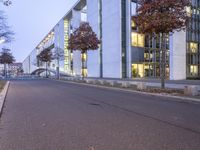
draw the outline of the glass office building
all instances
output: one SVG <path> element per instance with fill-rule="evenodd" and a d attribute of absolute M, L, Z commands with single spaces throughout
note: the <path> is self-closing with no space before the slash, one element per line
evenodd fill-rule
<path fill-rule="evenodd" d="M 186 35 L 187 35 L 186 39 L 187 39 L 187 59 L 187 78 L 191 78 L 195 79 L 196 78 L 200 79 L 200 1 L 198 0 L 192 0 L 192 7 L 190 8 L 188 8 L 188 10 L 190 17 L 190 22 L 187 28 Z"/>
<path fill-rule="evenodd" d="M 60 47 L 64 52 L 64 60 L 60 60 L 59 66 L 62 71 L 75 76 L 83 74 L 89 77 L 121 78 L 159 78 L 161 70 L 161 38 L 159 34 L 154 37 L 138 33 L 137 28 L 132 18 L 137 15 L 136 11 L 139 5 L 136 0 L 109 0 L 109 2 L 106 0 L 77 0 L 72 7 L 68 10 L 66 14 L 56 25 L 51 31 L 54 31 L 54 38 L 51 44 L 55 45 L 55 47 Z M 186 8 L 191 19 L 186 31 L 176 32 L 172 35 L 168 36 L 165 41 L 166 55 L 165 62 L 166 60 L 166 78 L 172 80 L 180 80 L 189 78 L 193 78 L 197 79 L 200 78 L 200 39 L 199 32 L 200 26 L 199 22 L 200 18 L 199 0 L 192 0 L 192 7 Z M 69 36 L 72 31 L 80 26 L 79 25 L 84 21 L 89 22 L 92 28 L 101 41 L 100 47 L 95 51 L 88 51 L 87 54 L 81 55 L 81 53 L 77 51 L 73 52 L 67 49 Z M 30 59 L 26 59 L 23 66 L 27 66 L 25 70 L 33 70 L 27 68 L 32 66 Z M 48 46 L 46 38 L 41 41 L 39 45 L 41 50 L 46 46 Z M 58 64 L 55 60 L 50 65 L 50 69 L 55 69 Z M 84 60 L 83 67 L 81 61 Z"/>

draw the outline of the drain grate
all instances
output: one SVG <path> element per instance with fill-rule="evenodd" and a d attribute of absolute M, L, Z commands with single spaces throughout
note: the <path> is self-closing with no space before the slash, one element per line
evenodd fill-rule
<path fill-rule="evenodd" d="M 95 106 L 100 106 L 100 104 L 96 103 L 89 103 L 90 105 Z"/>

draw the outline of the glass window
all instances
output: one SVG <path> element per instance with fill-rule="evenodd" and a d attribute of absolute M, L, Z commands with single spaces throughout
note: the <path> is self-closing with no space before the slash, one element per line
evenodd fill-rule
<path fill-rule="evenodd" d="M 81 57 L 83 61 L 86 61 L 87 59 L 87 54 L 85 53 L 80 55 L 82 56 Z"/>
<path fill-rule="evenodd" d="M 144 47 L 145 36 L 143 34 L 139 34 L 134 32 L 133 31 L 131 35 L 132 39 L 132 43 L 131 41 L 132 45 L 132 46 L 139 47 Z"/>
<path fill-rule="evenodd" d="M 132 64 L 132 76 L 135 77 L 143 78 L 144 76 L 144 64 Z"/>
<path fill-rule="evenodd" d="M 131 24 L 132 30 L 136 30 L 137 29 L 136 24 L 132 19 Z"/>
<path fill-rule="evenodd" d="M 156 37 L 156 48 L 160 48 L 160 36 L 158 34 Z"/>
<path fill-rule="evenodd" d="M 149 52 L 145 52 L 144 55 L 144 59 L 145 61 L 149 61 L 150 57 L 149 59 Z"/>
<path fill-rule="evenodd" d="M 88 72 L 87 69 L 82 69 L 82 75 L 85 77 L 87 77 Z"/>
<path fill-rule="evenodd" d="M 190 49 L 192 53 L 197 53 L 198 49 L 198 44 L 193 42 L 190 42 Z"/>
<path fill-rule="evenodd" d="M 192 13 L 191 7 L 186 7 L 186 11 L 188 16 L 191 17 Z"/>
<path fill-rule="evenodd" d="M 131 4 L 131 12 L 132 16 L 134 16 L 138 13 L 136 11 L 137 9 L 137 3 L 133 2 Z"/>
<path fill-rule="evenodd" d="M 196 65 L 191 65 L 190 67 L 190 71 L 191 75 L 196 76 L 194 75 L 198 75 L 198 66 Z"/>

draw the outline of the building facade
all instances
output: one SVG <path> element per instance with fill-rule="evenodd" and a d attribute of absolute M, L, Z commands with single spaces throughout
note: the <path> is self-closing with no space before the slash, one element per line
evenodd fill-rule
<path fill-rule="evenodd" d="M 17 63 L 13 63 L 8 66 L 8 71 L 9 75 L 14 76 L 15 76 L 19 75 L 23 73 L 22 64 L 23 63 L 19 63 L 15 62 Z"/>
<path fill-rule="evenodd" d="M 23 66 L 25 73 L 31 73 L 35 70 L 44 67 L 43 63 L 37 61 L 36 57 L 44 48 L 50 48 L 54 54 L 56 59 L 48 64 L 49 69 L 55 70 L 59 67 L 62 73 L 63 72 L 70 75 L 80 75 L 84 72 L 84 76 L 93 77 L 118 78 L 159 78 L 161 69 L 160 67 L 161 57 L 160 47 L 161 47 L 161 36 L 152 37 L 137 33 L 137 28 L 132 18 L 137 15 L 136 11 L 138 6 L 137 0 L 78 0 L 71 9 L 67 13 L 45 37 L 24 61 Z M 167 51 L 166 60 L 166 78 L 173 80 L 180 80 L 190 78 L 200 78 L 200 43 L 199 30 L 200 26 L 199 21 L 200 16 L 198 0 L 193 0 L 193 6 L 187 9 L 191 19 L 186 31 L 176 32 L 172 35 L 169 35 L 166 40 L 166 47 Z M 101 41 L 98 51 L 89 51 L 86 55 L 82 55 L 78 50 L 73 52 L 67 49 L 69 36 L 74 30 L 78 28 L 81 23 L 86 21 L 89 22 Z M 81 62 L 82 58 L 84 61 L 84 67 L 82 70 Z"/>

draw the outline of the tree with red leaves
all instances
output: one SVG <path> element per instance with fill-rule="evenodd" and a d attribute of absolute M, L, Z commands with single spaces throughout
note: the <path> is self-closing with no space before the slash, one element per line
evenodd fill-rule
<path fill-rule="evenodd" d="M 173 32 L 178 31 L 185 30 L 189 18 L 188 14 L 186 10 L 186 7 L 190 6 L 190 0 L 139 0 L 139 2 L 138 2 L 140 5 L 137 10 L 138 15 L 133 18 L 138 28 L 138 31 L 145 34 L 153 35 L 160 34 L 161 38 L 161 50 L 162 54 L 161 65 L 161 87 L 165 89 L 165 85 L 166 57 L 166 50 L 165 46 L 166 42 L 166 36 Z"/>
<path fill-rule="evenodd" d="M 54 59 L 53 56 L 51 49 L 47 48 L 45 49 L 38 54 L 37 57 L 38 60 L 46 63 L 46 79 L 47 77 L 47 64 L 49 63 Z"/>
<path fill-rule="evenodd" d="M 79 28 L 74 31 L 70 36 L 68 45 L 68 49 L 76 51 L 77 50 L 81 51 L 81 53 L 82 55 L 86 54 L 88 50 L 97 50 L 99 47 L 100 41 L 97 37 L 96 33 L 92 30 L 92 28 L 89 24 L 88 22 L 85 22 L 81 24 Z M 83 73 L 84 67 L 84 58 L 82 57 L 82 74 L 84 78 L 84 71 Z"/>

